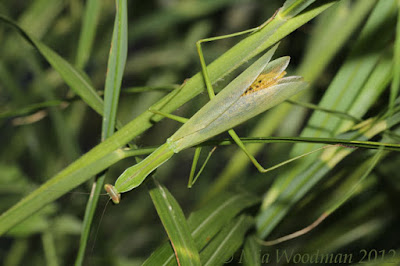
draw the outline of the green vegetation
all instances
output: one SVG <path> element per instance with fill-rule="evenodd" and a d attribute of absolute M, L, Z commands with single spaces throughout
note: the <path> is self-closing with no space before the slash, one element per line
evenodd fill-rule
<path fill-rule="evenodd" d="M 280 0 L 104 1 L 51 0 L 19 1 L 4 0 L 0 5 L 0 157 L 0 265 L 181 265 L 258 265 L 364 263 L 368 265 L 400 262 L 398 194 L 400 189 L 398 169 L 400 130 L 400 29 L 399 0 Z M 155 171 L 138 187 L 123 194 L 121 204 L 114 205 L 104 190 L 104 182 L 113 184 L 124 170 L 138 163 L 172 136 L 181 125 L 163 117 L 169 113 L 189 118 L 210 100 L 210 86 L 219 92 L 236 77 L 250 69 L 255 61 L 280 41 L 273 59 L 290 55 L 289 75 L 301 75 L 309 84 L 309 88 L 287 101 L 247 121 L 230 131 L 201 142 L 191 143 Z M 261 165 L 275 170 L 260 174 L 237 144 L 239 137 Z M 262 26 L 247 34 L 208 42 L 209 38 L 253 29 Z M 200 62 L 195 42 L 206 39 L 202 46 L 205 61 Z M 191 162 L 194 151 L 193 145 L 204 150 L 195 156 L 203 166 Z M 195 184 L 192 177 L 199 170 L 200 174 Z"/>

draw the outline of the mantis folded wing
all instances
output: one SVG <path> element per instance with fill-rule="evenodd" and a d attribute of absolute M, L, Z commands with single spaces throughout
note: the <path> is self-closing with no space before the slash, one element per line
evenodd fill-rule
<path fill-rule="evenodd" d="M 225 87 L 219 94 L 214 97 L 194 115 L 161 146 L 141 162 L 125 170 L 119 177 L 114 186 L 106 184 L 105 189 L 115 204 L 120 202 L 120 194 L 131 190 L 141 184 L 149 174 L 169 159 L 176 153 L 205 141 L 240 124 L 274 106 L 289 98 L 307 87 L 307 83 L 300 77 L 295 76 L 285 77 L 285 70 L 289 63 L 290 57 L 282 57 L 270 62 L 271 58 L 277 48 L 277 44 Z"/>

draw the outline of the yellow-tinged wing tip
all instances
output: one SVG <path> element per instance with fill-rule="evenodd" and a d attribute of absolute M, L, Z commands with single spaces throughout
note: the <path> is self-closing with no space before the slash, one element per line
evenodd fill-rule
<path fill-rule="evenodd" d="M 260 74 L 256 79 L 246 90 L 242 95 L 243 96 L 248 95 L 257 91 L 261 90 L 266 89 L 274 85 L 282 78 L 287 74 L 285 70 L 280 73 L 270 73 Z"/>
<path fill-rule="evenodd" d="M 121 195 L 114 186 L 113 186 L 109 184 L 105 184 L 104 187 L 107 193 L 110 197 L 114 204 L 119 204 L 121 199 Z"/>

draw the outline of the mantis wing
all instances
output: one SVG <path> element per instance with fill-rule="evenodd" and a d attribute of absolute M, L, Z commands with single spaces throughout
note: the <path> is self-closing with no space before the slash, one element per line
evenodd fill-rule
<path fill-rule="evenodd" d="M 175 152 L 179 152 L 181 150 L 194 145 L 186 146 L 189 144 L 182 145 L 177 141 L 195 133 L 207 127 L 222 115 L 239 99 L 244 92 L 254 81 L 265 68 L 269 62 L 277 48 L 277 44 L 271 49 L 231 82 L 209 102 L 205 105 L 195 114 L 173 135 L 167 140 L 170 146 Z M 206 138 L 213 137 L 210 136 Z"/>

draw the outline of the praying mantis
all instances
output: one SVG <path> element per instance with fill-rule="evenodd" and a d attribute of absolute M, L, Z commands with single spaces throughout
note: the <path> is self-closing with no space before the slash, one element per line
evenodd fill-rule
<path fill-rule="evenodd" d="M 118 204 L 121 199 L 121 194 L 129 191 L 139 186 L 146 178 L 152 172 L 168 160 L 176 153 L 201 143 L 223 132 L 228 131 L 233 140 L 245 153 L 260 172 L 265 172 L 269 169 L 264 169 L 248 151 L 238 136 L 232 128 L 282 102 L 306 88 L 308 84 L 299 76 L 283 77 L 287 75 L 285 71 L 291 58 L 287 56 L 270 61 L 277 48 L 278 44 L 273 47 L 226 86 L 222 91 L 215 95 L 208 74 L 201 48 L 201 42 L 219 39 L 224 36 L 197 41 L 197 47 L 202 68 L 203 75 L 210 101 L 189 119 L 161 146 L 139 163 L 127 169 L 119 176 L 114 185 L 106 184 L 104 188 L 114 203 Z"/>

